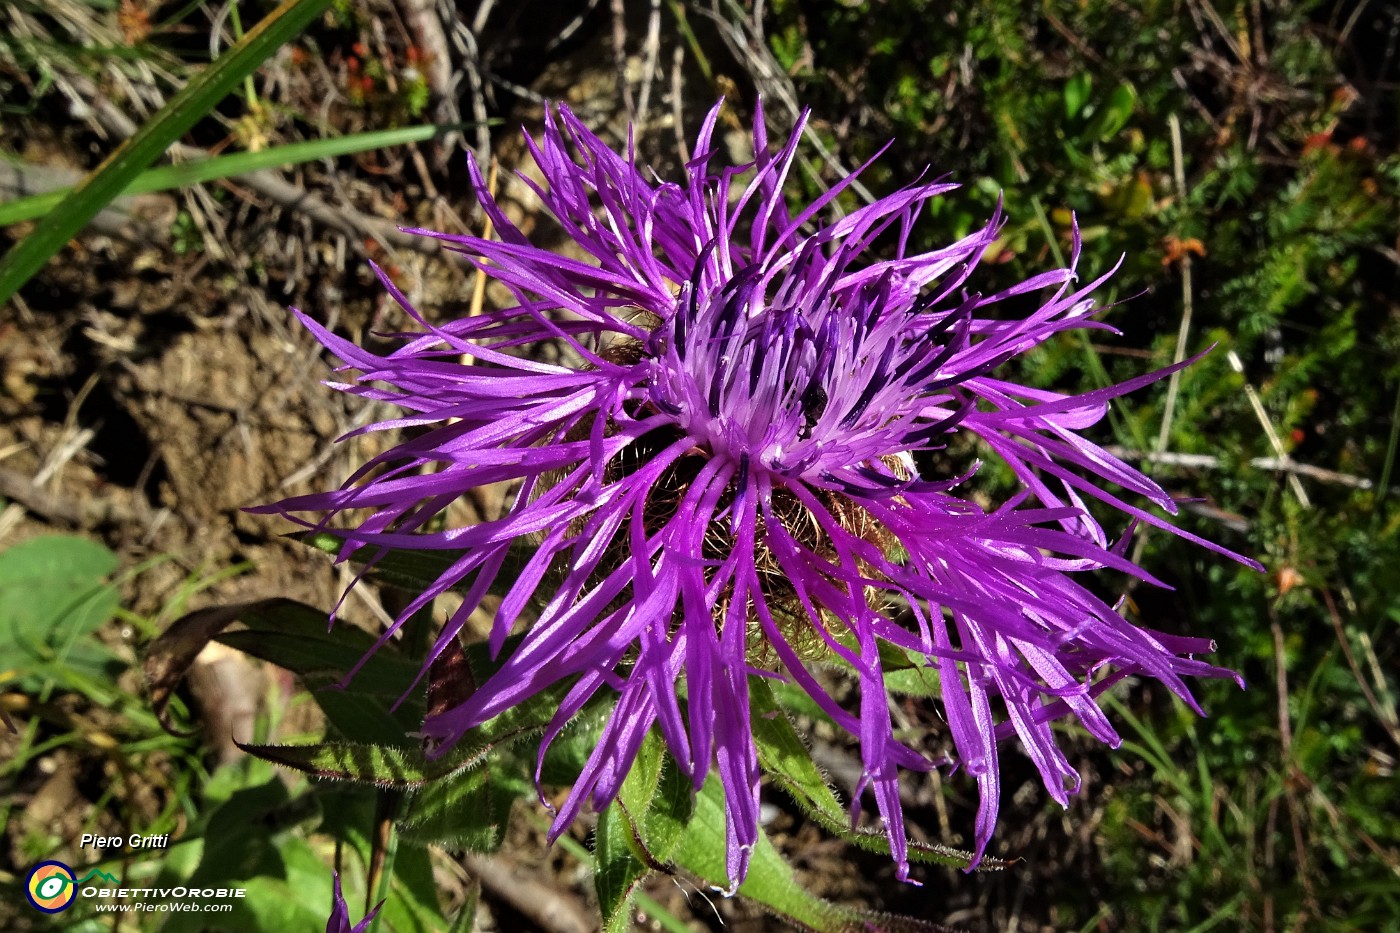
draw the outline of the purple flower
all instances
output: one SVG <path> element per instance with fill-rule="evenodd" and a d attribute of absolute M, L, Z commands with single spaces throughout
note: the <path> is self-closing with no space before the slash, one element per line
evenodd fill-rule
<path fill-rule="evenodd" d="M 363 933 L 374 919 L 383 905 L 382 901 L 359 922 L 352 927 L 349 918 L 349 908 L 343 896 L 342 888 L 338 873 L 334 873 L 334 903 L 332 912 L 327 921 L 325 933 Z"/>
<path fill-rule="evenodd" d="M 1115 398 L 1164 377 L 1178 366 L 1074 397 L 998 379 L 998 367 L 1068 329 L 1095 328 L 1094 283 L 1077 285 L 1078 233 L 1071 264 L 987 297 L 964 287 L 1001 227 L 1000 211 L 975 233 L 931 253 L 907 248 L 922 205 L 955 187 L 941 180 L 919 182 L 832 222 L 826 216 L 850 178 L 794 216 L 783 200 L 802 130 L 771 152 L 761 112 L 754 118 L 754 164 L 716 167 L 718 106 L 705 119 L 682 185 L 657 180 L 608 147 L 561 105 L 530 150 L 544 177 L 537 196 L 584 260 L 533 246 L 493 201 L 475 164 L 471 179 L 499 240 L 429 232 L 512 292 L 513 306 L 434 325 L 381 273 L 382 284 L 423 330 L 383 357 L 365 351 L 301 316 L 321 342 L 361 376 L 341 390 L 398 405 L 407 415 L 365 430 L 411 428 L 415 435 L 366 465 L 339 491 L 295 498 L 270 508 L 286 513 L 372 510 L 357 528 L 339 532 L 349 545 L 446 549 L 462 556 L 403 612 L 400 622 L 454 585 L 467 593 L 431 652 L 443 652 L 493 585 L 507 586 L 489 640 L 498 653 L 532 601 L 544 606 L 504 665 L 463 704 L 427 719 L 424 732 L 443 744 L 560 681 L 572 684 L 539 753 L 599 690 L 616 691 L 618 705 L 552 829 L 552 839 L 568 827 L 586 801 L 599 810 L 613 799 L 645 735 L 654 725 L 697 789 L 715 766 L 725 790 L 729 881 L 742 882 L 758 835 L 759 770 L 750 722 L 750 676 L 787 678 L 859 740 L 863 772 L 852 803 L 871 790 L 901 879 L 909 873 L 897 773 L 934 764 L 894 737 L 880 644 L 902 649 L 937 674 L 953 757 L 977 782 L 976 858 L 985 850 L 999 809 L 998 742 L 1014 734 L 1062 805 L 1079 780 L 1051 733 L 1051 721 L 1071 715 L 1105 744 L 1120 741 L 1094 697 L 1129 674 L 1154 677 L 1195 708 L 1183 677 L 1228 675 L 1190 656 L 1211 650 L 1211 641 L 1144 631 L 1076 580 L 1086 571 L 1110 568 L 1158 583 L 1123 555 L 1132 527 L 1145 522 L 1242 561 L 1134 503 L 1141 498 L 1174 514 L 1173 499 L 1144 475 L 1083 436 Z M 977 462 L 955 471 L 931 466 L 958 433 L 1011 469 L 1021 490 L 997 505 L 969 496 Z M 470 527 L 425 530 L 459 495 L 494 482 L 516 484 L 505 515 Z M 849 709 L 812 670 L 838 665 L 851 676 Z M 1124 514 L 1129 530 L 1114 544 L 1085 504 Z M 502 575 L 511 547 L 533 549 L 525 568 Z M 565 362 L 541 362 L 545 344 Z"/>

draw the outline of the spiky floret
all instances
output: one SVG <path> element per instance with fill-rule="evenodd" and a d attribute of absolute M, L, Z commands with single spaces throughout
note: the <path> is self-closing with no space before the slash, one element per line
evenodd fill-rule
<path fill-rule="evenodd" d="M 351 924 L 348 905 L 344 898 L 340 879 L 338 873 L 333 873 L 333 911 L 327 920 L 326 933 L 362 933 L 371 924 L 383 905 L 382 901 L 371 910 L 359 923 Z"/>
<path fill-rule="evenodd" d="M 771 152 L 761 111 L 754 120 L 754 163 L 715 168 L 716 107 L 704 121 L 682 185 L 649 179 L 560 105 L 529 150 L 545 178 L 538 199 L 587 261 L 534 247 L 495 203 L 474 163 L 471 179 L 499 240 L 418 231 L 461 253 L 515 296 L 510 307 L 434 325 L 381 273 L 382 284 L 423 330 L 386 356 L 371 355 L 303 315 L 306 326 L 359 377 L 341 390 L 401 406 L 407 415 L 364 430 L 414 428 L 419 433 L 366 464 L 339 491 L 293 498 L 267 508 L 287 514 L 371 510 L 358 527 L 339 532 L 348 544 L 461 551 L 454 565 L 405 609 L 398 624 L 454 585 L 467 593 L 430 653 L 442 653 L 501 575 L 513 544 L 535 546 L 496 610 L 489 643 L 498 653 L 532 601 L 544 607 L 498 672 L 461 705 L 428 718 L 423 730 L 444 748 L 484 721 L 562 681 L 571 685 L 539 751 L 602 689 L 617 692 L 617 707 L 551 830 L 557 837 L 589 800 L 599 810 L 614 798 L 646 733 L 654 726 L 697 789 L 715 767 L 725 789 L 729 880 L 742 882 L 758 832 L 759 769 L 750 722 L 749 677 L 783 676 L 859 739 L 863 774 L 852 801 L 871 789 L 901 879 L 909 875 L 897 773 L 933 765 L 893 736 L 880 642 L 913 652 L 937 672 L 954 757 L 980 787 L 975 857 L 988 845 L 998 809 L 998 742 L 1014 733 L 1061 804 L 1079 780 L 1051 734 L 1051 721 L 1072 715 L 1101 742 L 1119 742 L 1094 697 L 1129 673 L 1154 677 L 1195 708 L 1183 677 L 1229 674 L 1190 656 L 1211 650 L 1209 639 L 1170 637 L 1133 626 L 1074 577 L 1106 567 L 1158 583 L 1123 555 L 1086 508 L 1086 498 L 1235 558 L 1128 500 L 1138 498 L 1174 514 L 1175 504 L 1157 484 L 1080 433 L 1103 418 L 1110 400 L 1166 376 L 1178 366 L 1073 397 L 997 379 L 998 366 L 1070 328 L 1095 328 L 1094 283 L 1077 286 L 1078 235 L 1071 264 L 989 297 L 963 288 L 1002 225 L 999 212 L 983 228 L 939 250 L 913 254 L 907 246 L 922 205 L 955 186 L 924 180 L 829 223 L 823 216 L 850 178 L 794 216 L 782 196 L 803 128 Z M 920 477 L 914 458 L 964 431 L 1021 481 L 1012 498 L 989 509 L 955 494 L 974 475 Z M 468 490 L 503 481 L 518 484 L 505 515 L 470 527 L 427 530 L 427 523 Z M 859 703 L 845 709 L 807 666 L 818 656 L 853 673 Z M 1005 317 L 1006 298 L 1040 295 L 1030 315 Z M 541 363 L 534 351 L 547 342 L 567 348 L 568 363 Z M 892 259 L 871 259 L 875 241 L 894 241 Z"/>

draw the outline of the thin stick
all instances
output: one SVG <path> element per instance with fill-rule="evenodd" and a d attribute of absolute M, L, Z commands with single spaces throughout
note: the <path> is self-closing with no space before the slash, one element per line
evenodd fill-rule
<path fill-rule="evenodd" d="M 544 884 L 502 858 L 469 853 L 463 857 L 463 864 L 493 899 L 508 905 L 547 933 L 587 933 L 597 926 L 584 913 L 576 899 L 552 885 Z"/>
<path fill-rule="evenodd" d="M 668 4 L 675 19 L 677 27 L 682 36 L 705 80 L 713 85 L 714 81 L 714 73 L 706 55 L 687 19 L 685 8 L 678 0 L 668 0 Z"/>
<path fill-rule="evenodd" d="M 630 120 L 635 122 L 637 113 L 629 82 L 627 78 L 626 28 L 624 0 L 611 0 L 612 22 L 612 47 L 615 71 L 615 77 L 618 93 Z"/>
<path fill-rule="evenodd" d="M 794 83 L 778 64 L 768 46 L 753 36 L 751 24 L 742 7 L 731 0 L 713 0 L 710 8 L 697 7 L 698 11 L 712 20 L 732 53 L 744 66 L 765 98 L 775 100 L 786 109 L 790 120 L 795 121 L 802 113 Z M 825 165 L 841 179 L 846 179 L 852 174 L 830 150 L 809 123 L 803 130 L 804 140 L 817 152 Z M 850 190 L 866 203 L 873 203 L 877 199 L 861 181 L 850 181 Z M 721 1 L 732 14 L 727 15 L 719 9 Z"/>
<path fill-rule="evenodd" d="M 660 0 L 651 0 L 651 7 L 643 53 L 643 67 L 635 121 L 640 130 L 645 127 L 652 84 L 656 76 L 660 43 L 659 39 L 661 12 Z"/>
<path fill-rule="evenodd" d="M 482 0 L 473 18 L 471 25 L 472 32 L 476 35 L 480 35 L 484 29 L 494 5 L 494 0 Z"/>
<path fill-rule="evenodd" d="M 683 47 L 678 44 L 673 51 L 671 83 L 672 122 L 677 144 L 677 149 L 682 165 L 689 163 L 690 156 L 686 138 L 683 109 L 683 74 L 684 52 Z"/>
<path fill-rule="evenodd" d="M 392 256 L 396 247 L 432 255 L 440 252 L 440 247 L 426 238 L 410 236 L 401 232 L 391 223 L 362 214 L 351 207 L 332 205 L 318 195 L 284 179 L 277 171 L 259 170 L 238 176 L 238 181 L 279 206 L 304 216 L 316 223 L 346 235 L 358 244 L 366 237 L 374 238 Z M 82 93 L 94 112 L 94 117 L 109 133 L 125 138 L 135 134 L 137 126 L 126 114 L 101 96 L 95 84 L 83 77 L 74 77 L 73 86 Z M 209 157 L 209 151 L 177 142 L 168 149 L 169 154 L 186 159 L 200 159 Z"/>
<path fill-rule="evenodd" d="M 1183 310 L 1173 357 L 1173 365 L 1178 364 L 1185 359 L 1193 312 L 1192 263 L 1189 251 L 1183 251 L 1180 261 L 1181 269 Z M 1174 179 L 1178 199 L 1184 204 L 1187 196 L 1185 178 L 1181 128 L 1178 116 L 1174 112 L 1169 117 L 1173 156 Z M 1173 420 L 1181 379 L 1181 370 L 1176 370 L 1169 378 L 1166 402 L 1155 449 L 1160 452 L 1166 448 Z"/>
<path fill-rule="evenodd" d="M 597 6 L 600 0 L 588 0 L 586 7 L 561 31 L 546 44 L 543 54 L 548 55 L 561 45 L 566 42 L 581 28 Z"/>
<path fill-rule="evenodd" d="M 1284 636 L 1280 625 L 1275 620 L 1271 625 L 1275 654 L 1277 703 L 1281 751 L 1281 759 L 1287 774 L 1291 775 L 1298 768 L 1293 760 L 1293 742 L 1291 722 L 1288 711 L 1288 690 Z M 1292 782 L 1285 779 L 1283 793 L 1293 835 L 1296 861 L 1310 907 L 1314 899 L 1308 860 L 1308 850 L 1303 834 L 1302 817 Z"/>
<path fill-rule="evenodd" d="M 478 267 L 476 271 L 472 297 L 468 316 L 478 316 L 482 311 L 484 303 L 484 296 L 487 280 L 487 275 L 484 269 Z M 493 156 L 489 168 L 487 185 L 489 197 L 494 199 L 497 190 L 498 174 L 498 162 Z M 490 240 L 494 232 L 493 222 L 490 216 L 485 215 L 482 231 L 480 235 L 482 240 Z M 471 357 L 463 356 L 463 365 L 470 365 Z"/>
<path fill-rule="evenodd" d="M 1339 47 L 1346 45 L 1349 39 L 1351 33 L 1357 25 L 1362 15 L 1370 5 L 1370 0 L 1362 0 L 1351 14 L 1339 34 L 1337 42 Z"/>
<path fill-rule="evenodd" d="M 1379 481 L 1379 490 L 1372 513 L 1372 525 L 1374 530 L 1381 517 L 1384 500 L 1389 492 L 1389 485 L 1397 449 L 1400 444 L 1400 384 L 1397 384 L 1395 398 L 1392 411 L 1392 422 L 1385 456 Z"/>
<path fill-rule="evenodd" d="M 1392 714 L 1388 716 L 1389 709 L 1380 702 L 1357 662 L 1343 621 L 1330 591 L 1325 587 L 1320 590 L 1332 624 L 1347 663 L 1362 692 L 1366 702 L 1391 741 L 1400 747 L 1400 722 L 1395 721 Z"/>
<path fill-rule="evenodd" d="M 1323 482 L 1364 490 L 1373 489 L 1374 485 L 1370 479 L 1297 462 L 1289 458 L 1269 457 L 1255 457 L 1245 462 L 1252 468 L 1297 475 Z M 1170 466 L 1204 469 L 1220 469 L 1233 465 L 1214 455 L 1167 452 L 1146 452 L 1131 450 L 1118 446 L 1109 446 L 1109 452 L 1120 458 Z"/>
<path fill-rule="evenodd" d="M 1292 463 L 1264 408 L 1257 392 L 1249 381 L 1244 381 L 1244 390 L 1256 417 L 1263 428 L 1271 446 L 1280 460 Z M 1296 473 L 1290 473 L 1288 478 L 1290 487 L 1301 505 L 1305 508 L 1311 508 L 1311 502 Z M 1232 369 L 1243 376 L 1244 367 L 1235 351 L 1232 349 L 1227 352 L 1227 359 Z"/>
<path fill-rule="evenodd" d="M 447 0 L 439 0 L 439 11 L 451 25 L 451 38 L 463 59 L 461 74 L 466 79 L 473 118 L 476 122 L 474 153 L 479 164 L 484 163 L 490 156 L 491 141 L 487 122 L 487 109 L 480 51 L 475 28 L 462 21 L 454 4 Z M 492 4 L 488 3 L 479 8 L 473 22 L 484 26 Z"/>

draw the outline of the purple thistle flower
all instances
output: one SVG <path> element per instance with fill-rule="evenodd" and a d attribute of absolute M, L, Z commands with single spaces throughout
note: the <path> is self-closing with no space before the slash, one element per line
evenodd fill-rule
<path fill-rule="evenodd" d="M 462 556 L 404 610 L 399 623 L 454 585 L 467 593 L 430 653 L 442 653 L 493 585 L 507 585 L 489 639 L 498 653 L 532 600 L 545 606 L 501 668 L 463 704 L 427 719 L 425 733 L 445 747 L 481 723 L 559 682 L 572 683 L 539 751 L 603 688 L 620 695 L 595 750 L 553 823 L 551 840 L 567 829 L 587 800 L 599 811 L 615 797 L 645 735 L 654 725 L 696 789 L 717 766 L 726 801 L 729 882 L 739 885 L 758 837 L 759 770 L 750 722 L 749 676 L 782 677 L 800 686 L 833 720 L 859 738 L 863 773 L 853 796 L 853 819 L 870 788 L 901 879 L 908 878 L 907 847 L 897 786 L 899 768 L 924 772 L 934 764 L 893 736 L 880 643 L 911 651 L 937 673 L 953 753 L 980 788 L 975 858 L 984 853 L 999 810 L 998 741 L 1015 734 L 1060 804 L 1079 782 L 1051 732 L 1051 721 L 1071 715 L 1103 743 L 1120 742 L 1094 698 L 1126 675 L 1153 676 L 1197 710 L 1183 677 L 1230 675 L 1190 656 L 1212 650 L 1210 640 L 1157 634 L 1131 624 L 1075 578 L 1106 567 L 1161 585 L 1123 555 L 1132 527 L 1145 522 L 1252 565 L 1129 501 L 1140 497 L 1172 514 L 1175 502 L 1149 478 L 1080 434 L 1103 418 L 1109 402 L 1192 362 L 1073 397 L 997 379 L 997 367 L 1066 330 L 1095 327 L 1094 283 L 1077 286 L 1078 230 L 1071 263 L 989 297 L 963 289 L 1002 225 L 999 210 L 983 228 L 935 252 L 910 253 L 908 239 L 924 203 L 956 186 L 924 180 L 828 224 L 822 216 L 854 174 L 793 217 L 782 197 L 803 127 L 771 153 L 761 112 L 754 117 L 754 164 L 714 169 L 718 106 L 707 115 L 682 185 L 650 179 L 560 106 L 530 150 L 546 181 L 532 189 L 588 262 L 534 247 L 494 202 L 475 163 L 472 182 L 500 240 L 429 232 L 513 292 L 514 306 L 440 324 L 427 322 L 382 272 L 382 284 L 424 331 L 381 358 L 302 318 L 321 342 L 361 376 L 341 390 L 398 405 L 409 414 L 365 429 L 427 429 L 370 462 L 339 491 L 290 499 L 266 509 L 289 513 L 372 509 L 357 529 L 338 532 L 350 546 L 437 548 Z M 975 475 L 924 476 L 914 455 L 940 448 L 962 431 L 1019 478 L 1021 491 L 990 509 L 955 493 Z M 504 516 L 469 527 L 425 532 L 427 523 L 468 490 L 503 481 L 519 485 Z M 845 709 L 809 667 L 842 665 L 855 677 L 859 708 Z M 1085 507 L 1089 498 L 1128 516 L 1128 531 L 1114 544 Z M 1027 317 L 1006 316 L 1005 299 L 1049 292 Z M 498 582 L 512 545 L 534 548 L 525 568 Z M 571 363 L 537 361 L 543 343 L 564 347 Z M 869 259 L 875 241 L 894 242 L 893 259 Z"/>
<path fill-rule="evenodd" d="M 348 905 L 344 898 L 340 879 L 338 873 L 333 873 L 334 885 L 334 900 L 332 912 L 327 922 L 325 933 L 363 933 L 374 919 L 383 905 L 383 900 L 378 904 L 358 923 L 352 926 L 350 921 Z"/>

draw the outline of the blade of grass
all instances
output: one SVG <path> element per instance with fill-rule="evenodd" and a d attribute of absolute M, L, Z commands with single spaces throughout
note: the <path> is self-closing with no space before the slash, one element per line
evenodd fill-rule
<path fill-rule="evenodd" d="M 250 112 L 255 113 L 259 107 L 259 103 L 251 74 L 247 74 L 243 78 L 244 95 Z M 236 41 L 244 38 L 245 34 L 238 9 L 237 2 L 228 4 L 228 10 L 230 21 Z"/>
<path fill-rule="evenodd" d="M 240 175 L 252 172 L 427 140 L 459 127 L 427 125 L 360 133 L 338 137 L 294 143 L 255 152 L 242 152 L 174 165 L 151 168 L 138 175 L 117 197 L 123 197 L 167 190 Z M 74 189 L 62 188 L 0 204 L 0 227 L 44 216 L 55 208 Z"/>
<path fill-rule="evenodd" d="M 1193 314 L 1193 295 L 1191 255 L 1189 251 L 1183 251 L 1180 262 L 1182 289 L 1182 314 L 1172 361 L 1175 365 L 1185 359 Z M 1168 116 L 1173 156 L 1173 173 L 1177 197 L 1183 205 L 1188 203 L 1185 177 L 1182 136 L 1179 117 L 1175 112 Z M 1182 376 L 1180 369 L 1169 376 L 1168 391 L 1154 451 L 1160 452 L 1166 450 L 1169 439 Z"/>
<path fill-rule="evenodd" d="M 180 91 L 134 135 L 122 144 L 39 223 L 36 229 L 0 259 L 0 304 L 15 294 L 42 266 L 172 144 L 209 113 L 226 95 L 285 43 L 297 35 L 330 5 L 332 0 L 286 0 Z"/>
<path fill-rule="evenodd" d="M 1383 506 L 1388 495 L 1392 472 L 1396 457 L 1397 446 L 1400 446 L 1400 384 L 1397 384 L 1391 419 L 1391 428 L 1382 470 L 1378 482 L 1376 498 L 1372 511 L 1372 525 L 1373 533 L 1378 524 L 1383 511 Z"/>
<path fill-rule="evenodd" d="M 1211 918 L 1192 928 L 1188 933 L 1206 933 L 1222 923 L 1235 917 L 1248 895 L 1248 892 L 1241 892 L 1235 896 L 1222 908 L 1215 912 Z"/>

